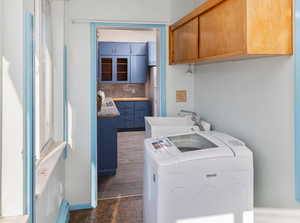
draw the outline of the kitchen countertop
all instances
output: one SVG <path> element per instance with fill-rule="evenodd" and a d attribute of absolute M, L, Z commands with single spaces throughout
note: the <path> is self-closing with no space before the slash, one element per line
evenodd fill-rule
<path fill-rule="evenodd" d="M 117 108 L 115 104 L 113 99 L 111 98 L 105 98 L 105 99 L 102 103 L 101 111 L 99 112 L 98 113 L 98 118 L 114 118 L 120 116 L 120 113 Z"/>
<path fill-rule="evenodd" d="M 150 99 L 146 97 L 131 97 L 127 98 L 113 98 L 113 101 L 149 101 Z"/>

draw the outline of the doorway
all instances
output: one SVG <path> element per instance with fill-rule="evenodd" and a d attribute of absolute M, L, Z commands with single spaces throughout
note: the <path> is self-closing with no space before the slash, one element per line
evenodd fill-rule
<path fill-rule="evenodd" d="M 92 166 L 91 170 L 92 180 L 91 184 L 92 200 L 92 207 L 96 207 L 98 199 L 106 199 L 114 197 L 141 195 L 143 190 L 143 147 L 144 133 L 143 128 L 124 130 L 126 126 L 117 131 L 118 147 L 122 148 L 117 154 L 119 155 L 118 159 L 119 167 L 123 167 L 123 172 L 117 181 L 123 179 L 126 186 L 123 186 L 118 183 L 112 186 L 114 182 L 114 175 L 110 176 L 105 176 L 107 181 L 101 181 L 102 176 L 99 177 L 99 183 L 98 180 L 98 174 L 99 158 L 97 144 L 99 143 L 98 138 L 101 133 L 101 128 L 98 128 L 97 119 L 97 94 L 94 92 L 98 92 L 99 88 L 98 82 L 99 76 L 99 70 L 104 68 L 99 66 L 98 59 L 103 59 L 99 57 L 99 45 L 98 37 L 101 42 L 101 33 L 99 37 L 99 29 L 107 33 L 113 30 L 134 31 L 147 31 L 151 30 L 157 34 L 156 43 L 157 51 L 159 55 L 157 61 L 157 71 L 159 75 L 158 85 L 159 99 L 159 108 L 157 110 L 156 115 L 165 116 L 166 112 L 165 74 L 166 72 L 166 25 L 148 24 L 122 24 L 100 23 L 92 23 L 92 62 L 93 60 L 92 68 L 91 109 L 92 127 L 91 136 L 92 146 L 91 144 L 92 154 L 91 161 Z M 122 76 L 120 80 L 126 83 L 117 83 L 120 84 L 129 85 L 127 78 Z M 122 57 L 119 65 L 126 64 L 126 60 Z M 125 66 L 122 71 L 129 72 L 129 67 Z M 109 64 L 113 60 L 107 61 L 103 60 L 101 61 Z M 138 92 L 138 89 L 131 89 L 134 93 Z M 135 180 L 129 176 L 137 175 L 136 176 Z M 108 42 L 107 39 L 103 39 L 103 42 Z M 111 81 L 115 81 L 117 79 L 108 79 Z M 113 72 L 115 68 L 111 68 L 111 72 Z M 150 83 L 146 81 L 145 86 Z M 106 84 L 116 84 L 112 82 Z M 128 86 L 124 86 L 129 91 Z M 125 189 L 127 190 L 119 190 L 119 188 Z M 130 151 L 132 155 L 127 150 L 133 149 Z M 129 170 L 130 168 L 132 171 L 132 175 Z M 130 166 L 136 166 L 131 169 Z M 140 153 L 135 152 L 137 149 Z M 118 63 L 117 58 L 115 63 Z M 116 174 L 119 172 L 116 169 Z M 119 102 L 115 102 L 117 105 Z M 153 109 L 151 105 L 151 111 Z M 133 160 L 138 162 L 132 162 Z M 137 84 L 133 82 L 132 84 Z"/>
<path fill-rule="evenodd" d="M 150 29 L 115 27 L 97 27 L 97 96 L 97 113 L 98 111 L 97 123 L 98 135 L 97 133 L 98 161 L 97 171 L 98 175 L 98 199 L 103 200 L 128 197 L 142 197 L 143 189 L 143 144 L 145 133 L 145 116 L 159 116 L 159 88 L 157 66 L 157 38 L 160 32 L 156 29 Z"/>

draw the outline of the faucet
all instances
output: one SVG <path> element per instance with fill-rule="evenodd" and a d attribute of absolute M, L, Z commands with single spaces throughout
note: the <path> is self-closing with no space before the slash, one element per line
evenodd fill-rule
<path fill-rule="evenodd" d="M 186 113 L 184 114 L 190 114 L 192 115 L 191 119 L 194 123 L 195 126 L 198 126 L 201 131 L 204 131 L 204 129 L 201 123 L 201 119 L 199 115 L 195 112 L 186 110 L 182 110 L 181 109 L 180 114 L 184 113 L 182 114 Z"/>

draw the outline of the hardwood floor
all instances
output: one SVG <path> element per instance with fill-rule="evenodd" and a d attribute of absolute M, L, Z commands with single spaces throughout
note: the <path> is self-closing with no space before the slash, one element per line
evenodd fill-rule
<path fill-rule="evenodd" d="M 143 181 L 144 149 L 144 138 L 145 134 L 142 130 L 138 132 L 118 132 L 118 167 L 116 176 L 110 177 L 103 177 L 99 178 L 99 190 L 98 194 L 100 199 L 104 199 L 123 196 L 134 195 L 141 195 L 143 192 Z"/>
<path fill-rule="evenodd" d="M 142 209 L 143 205 L 142 196 L 136 196 L 134 197 L 120 198 L 103 200 L 99 201 L 98 208 L 89 210 L 75 211 L 71 212 L 70 219 L 69 223 L 143 223 L 143 216 Z"/>
<path fill-rule="evenodd" d="M 143 202 L 142 198 L 143 190 L 144 141 L 145 132 L 141 131 L 139 132 L 124 132 L 118 133 L 118 168 L 116 176 L 110 177 L 103 177 L 99 178 L 98 206 L 96 209 L 77 211 L 71 212 L 69 223 L 143 223 Z"/>

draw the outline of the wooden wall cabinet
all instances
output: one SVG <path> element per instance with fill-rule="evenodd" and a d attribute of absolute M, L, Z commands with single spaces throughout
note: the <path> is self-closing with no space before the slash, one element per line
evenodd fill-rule
<path fill-rule="evenodd" d="M 173 55 L 172 55 L 174 62 L 186 61 L 186 62 L 194 60 L 198 58 L 198 38 L 199 26 L 199 22 L 198 18 L 195 18 L 184 24 L 179 28 L 174 30 L 173 35 Z"/>
<path fill-rule="evenodd" d="M 169 57 L 170 64 L 201 62 L 207 62 L 221 60 L 230 60 L 277 55 L 289 55 L 293 54 L 293 15 L 292 0 L 209 0 L 174 24 L 170 26 L 169 31 L 170 44 Z"/>

